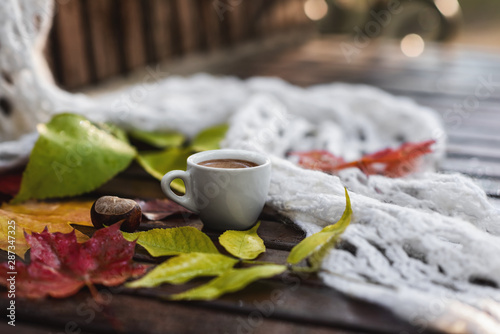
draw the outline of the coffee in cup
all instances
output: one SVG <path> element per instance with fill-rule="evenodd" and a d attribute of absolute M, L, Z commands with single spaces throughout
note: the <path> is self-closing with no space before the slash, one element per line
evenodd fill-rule
<path fill-rule="evenodd" d="M 249 168 L 258 166 L 259 165 L 255 163 L 250 161 L 238 159 L 211 159 L 213 160 L 208 160 L 198 163 L 198 165 L 210 167 L 215 168 Z"/>
<path fill-rule="evenodd" d="M 161 182 L 162 190 L 168 198 L 199 215 L 205 226 L 212 229 L 222 231 L 230 229 L 243 230 L 250 228 L 257 220 L 266 201 L 270 183 L 271 165 L 269 158 L 262 154 L 250 151 L 240 150 L 221 149 L 201 152 L 190 156 L 187 160 L 187 171 L 176 170 L 165 174 Z M 175 195 L 170 186 L 171 182 L 178 178 L 184 181 L 186 192 L 183 196 Z"/>

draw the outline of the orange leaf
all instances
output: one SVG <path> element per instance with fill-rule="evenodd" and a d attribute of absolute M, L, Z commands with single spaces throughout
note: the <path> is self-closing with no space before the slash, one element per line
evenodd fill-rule
<path fill-rule="evenodd" d="M 306 152 L 294 152 L 290 154 L 299 156 L 299 165 L 305 168 L 320 170 L 329 173 L 335 173 L 343 169 L 356 167 L 368 175 L 372 175 L 376 174 L 391 177 L 400 177 L 415 172 L 418 167 L 418 158 L 425 154 L 432 152 L 431 146 L 435 143 L 435 140 L 429 140 L 418 143 L 404 143 L 398 149 L 387 148 L 365 156 L 358 160 L 346 163 L 339 157 L 334 156 L 331 152 L 314 150 Z"/>
<path fill-rule="evenodd" d="M 88 226 L 92 226 L 90 218 L 90 209 L 93 202 L 85 201 L 73 201 L 69 202 L 53 202 L 49 203 L 41 202 L 28 202 L 16 205 L 12 205 L 4 203 L 0 209 L 0 249 L 13 251 L 22 258 L 29 247 L 25 239 L 23 231 L 30 232 L 42 232 L 46 226 L 51 233 L 55 232 L 70 233 L 73 229 L 70 224 L 74 224 Z M 89 238 L 79 231 L 75 231 L 78 242 L 84 242 Z M 16 246 L 9 249 L 13 244 Z M 8 243 L 13 240 L 16 242 Z M 10 224 L 11 220 L 15 222 Z"/>

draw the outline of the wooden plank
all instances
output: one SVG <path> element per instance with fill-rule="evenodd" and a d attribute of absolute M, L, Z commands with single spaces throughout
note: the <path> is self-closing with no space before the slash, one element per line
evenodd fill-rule
<path fill-rule="evenodd" d="M 181 28 L 181 21 L 179 15 L 179 9 L 178 0 L 169 0 L 168 2 L 170 9 L 170 30 L 172 54 L 175 55 L 180 55 L 184 52 L 182 43 L 183 39 L 183 32 Z"/>
<path fill-rule="evenodd" d="M 232 24 L 231 19 L 230 21 L 227 17 L 227 12 L 220 16 L 219 17 L 219 23 L 221 35 L 222 47 L 226 47 L 233 44 L 231 37 Z"/>
<path fill-rule="evenodd" d="M 56 327 L 56 328 L 48 326 L 39 325 L 35 325 L 27 323 L 19 323 L 17 320 L 15 323 L 15 327 L 11 326 L 6 323 L 9 320 L 0 322 L 0 333 L 11 334 L 9 333 L 16 334 L 52 334 L 72 333 L 69 331 L 65 331 L 64 327 L 60 326 Z M 89 334 L 89 332 L 84 332 L 81 331 L 77 334 Z"/>
<path fill-rule="evenodd" d="M 150 12 L 148 14 L 151 20 L 151 29 L 153 48 L 153 61 L 158 61 L 166 58 L 172 55 L 172 38 L 170 30 L 171 29 L 171 25 L 170 21 L 173 14 L 168 0 L 151 0 L 149 3 Z"/>
<path fill-rule="evenodd" d="M 142 16 L 143 35 L 146 58 L 147 64 L 158 63 L 169 55 L 170 37 L 168 30 L 169 26 L 169 19 L 170 9 L 166 0 L 152 0 L 148 1 L 140 1 Z"/>
<path fill-rule="evenodd" d="M 404 95 L 410 97 L 418 103 L 432 108 L 438 111 L 445 112 L 449 110 L 465 110 L 466 104 L 464 97 L 460 96 L 446 96 L 439 94 L 413 94 L 409 93 Z M 469 114 L 481 116 L 484 115 L 488 117 L 493 116 L 500 117 L 498 110 L 498 102 L 493 98 L 485 100 L 481 100 L 476 107 L 475 106 Z"/>
<path fill-rule="evenodd" d="M 239 0 L 232 2 L 231 1 L 227 2 L 230 9 L 226 14 L 226 19 L 229 20 L 231 28 L 230 31 L 230 38 L 233 44 L 241 42 L 246 39 L 247 33 L 247 25 L 252 23 L 247 21 L 248 16 L 247 7 L 244 0 Z"/>
<path fill-rule="evenodd" d="M 460 143 L 465 145 L 472 144 L 479 144 L 483 146 L 487 146 L 500 147 L 500 133 L 484 133 L 473 131 L 467 131 L 467 129 L 449 129 L 446 131 L 449 141 L 453 143 Z"/>
<path fill-rule="evenodd" d="M 54 79 L 55 82 L 56 80 L 55 68 L 56 66 L 55 61 L 53 53 L 56 49 L 54 48 L 53 47 L 53 43 L 52 39 L 55 38 L 54 23 L 53 23 L 45 44 L 43 51 L 43 55 L 47 63 L 47 65 Z M 55 19 L 54 17 L 54 21 L 55 23 Z M 60 84 L 60 82 L 57 83 Z"/>
<path fill-rule="evenodd" d="M 315 27 L 315 23 L 309 19 L 305 13 L 304 6 L 304 1 L 302 0 L 297 0 L 296 2 L 298 3 L 297 8 L 298 6 L 297 10 L 298 22 L 303 26 Z"/>
<path fill-rule="evenodd" d="M 476 158 L 465 159 L 453 158 L 448 158 L 440 164 L 440 169 L 446 171 L 453 171 L 462 173 L 471 176 L 483 178 L 498 178 L 500 181 L 500 161 L 488 161 L 480 160 Z"/>
<path fill-rule="evenodd" d="M 140 1 L 139 4 L 141 11 L 142 35 L 145 58 L 144 64 L 156 63 L 160 61 L 157 55 L 157 44 L 155 30 L 158 28 L 159 34 L 166 32 L 161 28 L 161 24 L 157 18 L 161 19 L 164 15 L 165 11 L 159 11 L 161 4 L 156 0 L 152 0 L 148 1 Z M 163 23 L 167 24 L 168 21 L 164 18 Z M 158 27 L 155 29 L 155 25 L 159 23 Z"/>
<path fill-rule="evenodd" d="M 57 13 L 54 17 L 54 23 L 56 27 L 56 36 L 59 41 L 59 47 L 62 77 L 61 83 L 69 89 L 81 86 L 89 83 L 91 79 L 90 74 L 90 70 L 86 51 L 85 34 L 82 16 L 82 4 L 81 0 L 76 0 L 59 3 Z"/>
<path fill-rule="evenodd" d="M 222 27 L 221 21 L 225 19 L 225 15 L 217 5 L 216 1 L 202 1 L 200 3 L 200 15 L 202 15 L 204 24 L 203 28 L 204 32 L 204 39 L 208 50 L 214 50 L 220 48 L 224 44 L 223 40 Z"/>
<path fill-rule="evenodd" d="M 260 8 L 257 10 L 256 25 L 256 30 L 257 36 L 263 38 L 261 37 L 269 36 L 271 31 L 271 14 L 269 10 L 268 11 L 267 7 L 271 5 L 265 4 L 262 0 L 258 7 L 264 7 L 266 8 L 262 12 Z"/>
<path fill-rule="evenodd" d="M 303 85 L 337 80 L 370 83 L 385 89 L 403 92 L 438 93 L 454 96 L 473 96 L 481 81 L 488 80 L 492 70 L 488 67 L 481 72 L 471 69 L 465 74 L 458 65 L 444 68 L 433 66 L 410 66 L 414 64 L 420 64 L 420 57 L 418 61 L 406 59 L 400 62 L 396 62 L 389 56 L 385 58 L 367 57 L 372 53 L 371 49 L 363 49 L 361 53 L 363 57 L 356 58 L 354 63 L 349 66 L 338 44 L 330 40 L 329 43 L 318 44 L 316 41 L 309 43 L 307 47 L 287 54 L 294 62 L 280 62 L 273 67 L 271 75 L 286 73 L 285 79 Z M 303 74 L 307 71 L 309 76 L 314 75 L 312 80 L 305 82 L 295 79 Z M 500 89 L 496 89 L 492 94 L 496 99 L 500 98 Z M 265 61 L 270 65 L 277 62 L 277 59 L 270 58 Z M 298 62 L 307 62 L 308 66 L 301 68 L 297 66 Z M 248 69 L 246 73 L 253 73 Z M 500 75 L 500 69 L 496 74 Z M 278 72 L 279 68 L 284 70 Z"/>
<path fill-rule="evenodd" d="M 87 7 L 89 19 L 90 38 L 92 46 L 92 55 L 95 66 L 95 75 L 97 80 L 101 80 L 121 73 L 123 61 L 120 56 L 123 52 L 119 43 L 120 36 L 117 31 L 117 21 L 116 16 L 119 15 L 119 9 L 117 12 L 117 2 L 113 0 L 102 0 L 98 1 L 85 1 L 84 3 Z"/>
<path fill-rule="evenodd" d="M 289 30 L 294 27 L 295 23 L 295 18 L 296 14 L 295 12 L 297 9 L 297 2 L 294 0 L 290 1 L 288 1 L 284 2 L 284 17 L 285 27 L 288 31 Z"/>
<path fill-rule="evenodd" d="M 199 14 L 197 10 L 196 4 L 194 0 L 172 0 L 177 2 L 177 6 L 181 32 L 182 36 L 182 42 L 181 40 L 182 49 L 184 53 L 189 53 L 198 50 L 200 43 Z"/>
<path fill-rule="evenodd" d="M 280 23 L 280 10 L 279 6 L 280 2 L 279 0 L 274 0 L 276 1 L 272 1 L 268 8 L 266 9 L 268 17 L 268 28 L 269 30 L 268 35 L 271 33 L 275 33 L 279 31 Z"/>
<path fill-rule="evenodd" d="M 192 0 L 194 4 L 194 10 L 195 12 L 197 25 L 196 26 L 196 31 L 198 42 L 198 46 L 197 50 L 203 52 L 208 50 L 209 46 L 207 34 L 207 26 L 208 24 L 206 16 L 204 12 L 205 8 L 204 6 L 208 0 Z"/>
<path fill-rule="evenodd" d="M 288 28 L 287 23 L 287 10 L 286 8 L 288 5 L 289 0 L 277 0 L 277 12 L 278 30 L 282 32 L 286 30 Z"/>
<path fill-rule="evenodd" d="M 449 157 L 474 158 L 472 157 L 481 158 L 484 160 L 500 161 L 500 150 L 497 148 L 486 147 L 480 146 L 465 146 L 457 144 L 449 143 L 446 149 L 447 154 Z"/>
<path fill-rule="evenodd" d="M 62 64 L 59 44 L 59 40 L 57 36 L 57 22 L 58 21 L 54 20 L 50 31 L 47 40 L 47 42 L 45 46 L 46 58 L 48 65 L 52 73 L 55 83 L 62 86 L 63 75 L 61 63 Z"/>
<path fill-rule="evenodd" d="M 451 122 L 452 118 L 448 118 L 447 122 L 451 125 L 455 127 L 467 127 L 465 126 L 480 128 L 485 130 L 489 133 L 491 132 L 496 133 L 493 131 L 488 130 L 500 129 L 500 118 L 497 113 L 492 114 L 491 116 L 486 112 L 481 113 L 472 111 L 473 112 L 466 112 L 463 117 L 459 112 L 449 109 L 447 111 L 451 116 L 460 117 L 460 122 Z"/>
<path fill-rule="evenodd" d="M 16 300 L 17 312 L 16 316 L 19 323 L 28 323 L 32 326 L 38 324 L 63 332 L 69 329 L 73 331 L 81 330 L 92 332 L 142 333 L 146 334 L 170 332 L 175 333 L 200 333 L 201 327 L 203 332 L 210 333 L 235 333 L 249 331 L 255 333 L 302 333 L 313 329 L 315 333 L 344 333 L 343 329 L 336 329 L 324 324 L 314 324 L 302 321 L 284 321 L 272 316 L 267 317 L 254 306 L 254 314 L 233 304 L 229 310 L 222 307 L 214 308 L 212 303 L 185 303 L 160 301 L 155 298 L 139 298 L 135 296 L 118 294 L 121 288 L 99 289 L 106 302 L 104 306 L 96 304 L 88 292 L 82 291 L 74 297 L 60 300 L 50 299 L 39 301 L 28 301 L 20 298 Z M 2 308 L 6 307 L 8 300 L 2 296 L 0 303 Z M 270 287 L 258 289 L 261 294 L 271 292 Z M 380 312 L 375 311 L 371 313 L 371 317 L 379 316 Z"/>
<path fill-rule="evenodd" d="M 194 302 L 189 304 L 195 307 L 199 306 L 220 312 L 234 312 L 244 317 L 260 313 L 268 319 L 272 319 L 294 324 L 294 326 L 307 325 L 313 328 L 317 326 L 324 326 L 330 328 L 342 329 L 372 333 L 382 332 L 387 333 L 397 333 L 401 331 L 415 332 L 414 328 L 393 316 L 384 309 L 365 302 L 351 299 L 330 288 L 322 286 L 312 286 L 304 284 L 301 277 L 293 276 L 282 276 L 272 280 L 260 281 L 252 284 L 244 290 L 239 292 L 225 295 L 217 300 L 206 302 Z M 143 297 L 156 298 L 169 295 L 179 291 L 176 287 L 166 285 L 158 288 L 134 290 L 129 292 Z"/>
<path fill-rule="evenodd" d="M 146 47 L 143 17 L 142 12 L 142 8 L 140 0 L 121 0 L 120 13 L 120 29 L 122 34 L 124 52 L 123 56 L 125 60 L 125 69 L 129 71 L 147 63 Z"/>
<path fill-rule="evenodd" d="M 421 71 L 425 73 L 436 73 L 449 72 L 474 74 L 483 73 L 498 73 L 500 70 L 500 63 L 498 62 L 496 53 L 476 52 L 471 52 L 462 46 L 445 46 L 441 44 L 433 43 L 428 42 L 428 47 L 424 53 L 417 58 L 408 58 L 401 52 L 399 43 L 386 41 L 382 43 L 372 43 L 366 47 L 359 49 L 360 53 L 358 56 L 353 58 L 353 65 L 362 65 L 368 62 L 373 63 L 380 63 L 386 66 L 405 68 L 416 72 Z M 355 46 L 354 40 L 352 36 L 345 36 L 339 35 L 321 39 L 312 40 L 308 49 L 310 51 L 315 51 L 308 55 L 309 57 L 313 56 L 317 59 L 321 58 L 325 59 L 330 58 L 332 62 L 339 62 L 343 64 L 347 64 L 341 47 L 341 43 L 346 43 Z M 297 55 L 302 54 L 297 51 Z"/>

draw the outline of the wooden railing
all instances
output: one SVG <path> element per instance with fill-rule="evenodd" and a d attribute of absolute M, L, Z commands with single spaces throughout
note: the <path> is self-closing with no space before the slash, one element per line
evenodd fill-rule
<path fill-rule="evenodd" d="M 228 47 L 245 41 L 259 39 L 295 28 L 312 25 L 303 10 L 303 0 L 66 0 L 56 2 L 56 12 L 47 47 L 47 57 L 56 81 L 65 88 L 73 89 L 92 84 L 117 75 L 123 75 L 136 68 L 163 60 L 197 52 L 210 52 L 214 50 Z"/>

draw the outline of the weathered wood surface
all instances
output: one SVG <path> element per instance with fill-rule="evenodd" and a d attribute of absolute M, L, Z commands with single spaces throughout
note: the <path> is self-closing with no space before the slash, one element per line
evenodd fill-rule
<path fill-rule="evenodd" d="M 73 89 L 92 84 L 120 75 L 125 75 L 142 66 L 180 56 L 196 53 L 202 53 L 240 44 L 245 41 L 265 38 L 287 30 L 300 29 L 304 26 L 313 26 L 312 22 L 306 17 L 302 8 L 302 0 L 149 0 L 101 0 L 97 1 L 77 0 L 57 1 L 53 27 L 48 42 L 47 56 L 57 82 L 66 89 Z"/>
<path fill-rule="evenodd" d="M 157 288 L 132 290 L 121 287 L 99 287 L 105 301 L 104 305 L 97 305 L 88 291 L 83 290 L 75 296 L 61 300 L 49 299 L 42 301 L 32 301 L 16 297 L 16 322 L 22 329 L 21 333 L 39 333 L 45 331 L 55 333 L 74 332 L 80 330 L 85 333 L 104 332 L 143 333 L 197 333 L 201 331 L 210 333 L 301 333 L 313 331 L 317 333 L 399 333 L 403 331 L 414 332 L 414 328 L 393 316 L 382 308 L 364 302 L 351 299 L 323 285 L 317 277 L 306 274 L 302 276 L 287 274 L 265 281 L 256 282 L 243 291 L 226 295 L 216 301 L 206 302 L 173 302 L 166 299 L 168 295 L 188 289 L 206 280 L 201 279 L 179 286 L 165 285 Z M 303 233 L 292 226 L 275 221 L 263 220 L 259 232 L 269 250 L 258 260 L 285 264 L 290 248 L 303 238 Z M 196 224 L 197 218 L 176 216 L 161 222 L 143 222 L 142 229 L 164 227 L 183 226 L 187 223 Z M 153 258 L 139 247 L 135 260 L 148 263 L 160 263 L 167 258 Z M 220 249 L 217 232 L 206 231 Z M 2 309 L 7 308 L 8 298 L 2 297 L 0 303 Z M 271 217 L 271 213 L 267 212 L 264 217 Z M 93 232 L 88 227 L 84 232 Z"/>
<path fill-rule="evenodd" d="M 317 277 L 280 276 L 275 279 L 254 283 L 246 290 L 224 296 L 218 300 L 210 302 L 174 302 L 163 300 L 162 296 L 185 289 L 197 283 L 191 283 L 177 287 L 167 285 L 152 289 L 131 290 L 120 288 L 100 288 L 110 296 L 108 305 L 102 309 L 92 303 L 89 292 L 84 289 L 74 297 L 61 300 L 50 299 L 36 302 L 18 299 L 18 333 L 59 333 L 79 329 L 84 333 L 118 332 L 125 333 L 305 333 L 428 333 L 428 329 L 404 322 L 379 306 L 350 298 L 324 286 Z M 432 45 L 420 59 L 408 59 L 400 54 L 395 45 L 374 46 L 361 51 L 360 55 L 349 64 L 339 49 L 339 40 L 330 38 L 311 41 L 299 47 L 250 57 L 209 69 L 212 73 L 237 75 L 244 78 L 256 75 L 277 76 L 301 86 L 337 81 L 372 84 L 397 95 L 407 96 L 438 111 L 449 134 L 448 156 L 440 168 L 447 172 L 462 172 L 472 176 L 485 187 L 493 202 L 500 207 L 500 137 L 498 133 L 500 118 L 497 108 L 500 98 L 500 85 L 492 85 L 489 97 L 481 98 L 467 114 L 459 111 L 454 105 L 464 106 L 474 96 L 484 77 L 500 84 L 500 64 L 496 55 L 461 48 L 450 50 L 438 45 Z M 272 212 L 264 211 L 260 232 L 269 251 L 260 259 L 283 264 L 289 251 L 304 235 Z M 113 193 L 134 197 L 162 197 L 158 182 L 133 167 L 94 194 Z M 173 217 L 161 222 L 145 222 L 141 228 L 170 227 L 188 223 L 194 226 L 200 226 L 195 217 Z M 144 252 L 138 251 L 135 260 L 152 263 L 162 260 L 152 258 Z M 216 243 L 217 232 L 206 231 Z M 5 310 L 7 299 L 1 298 L 0 307 Z M 10 329 L 2 322 L 0 328 L 3 332 Z M 128 187 L 122 187 L 126 180 Z"/>

